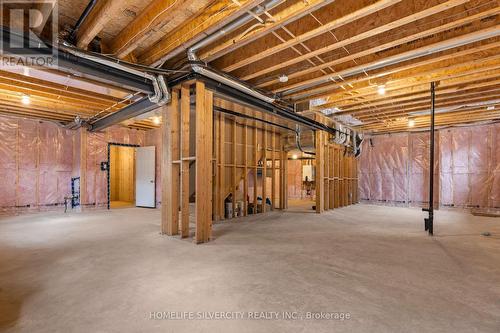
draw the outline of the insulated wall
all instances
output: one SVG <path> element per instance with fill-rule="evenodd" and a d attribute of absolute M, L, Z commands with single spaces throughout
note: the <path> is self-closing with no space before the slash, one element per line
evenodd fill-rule
<path fill-rule="evenodd" d="M 29 210 L 42 210 L 64 206 L 64 196 L 71 196 L 71 178 L 84 176 L 80 190 L 83 204 L 87 206 L 103 206 L 107 204 L 107 172 L 100 170 L 100 163 L 108 160 L 107 142 L 126 143 L 143 145 L 145 141 L 145 131 L 114 127 L 99 133 L 88 133 L 85 129 L 73 130 L 65 129 L 52 122 L 23 119 L 14 117 L 0 116 L 0 212 L 7 213 L 14 213 Z"/>
<path fill-rule="evenodd" d="M 75 162 L 73 154 L 75 142 L 76 132 L 64 129 L 50 122 L 29 120 L 11 117 L 0 116 L 0 212 L 14 212 L 18 210 L 46 209 L 64 203 L 64 197 L 71 194 L 71 178 L 74 173 Z"/>
<path fill-rule="evenodd" d="M 455 207 L 500 207 L 500 124 L 485 125 L 453 128 L 437 130 L 436 141 L 435 195 L 440 205 Z M 359 177 L 360 198 L 365 201 L 420 206 L 428 202 L 429 162 L 429 132 L 371 136 L 363 142 L 363 151 L 360 158 Z"/>

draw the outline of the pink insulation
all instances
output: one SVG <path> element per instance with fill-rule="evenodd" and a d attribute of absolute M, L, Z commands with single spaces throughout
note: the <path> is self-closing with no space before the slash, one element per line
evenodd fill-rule
<path fill-rule="evenodd" d="M 435 170 L 436 188 L 440 205 L 458 207 L 472 207 L 491 208 L 500 206 L 500 124 L 492 124 L 439 130 L 436 136 L 436 166 Z M 360 199 L 368 201 L 394 204 L 403 202 L 409 205 L 421 205 L 428 201 L 429 163 L 429 133 L 408 133 L 393 135 L 381 135 L 368 138 L 363 142 L 363 152 L 360 158 L 359 177 Z"/>
<path fill-rule="evenodd" d="M 359 179 L 360 198 L 363 200 L 372 200 L 384 202 L 404 202 L 407 198 L 408 176 L 407 178 L 408 155 L 408 135 L 397 134 L 389 136 L 378 136 L 365 140 L 362 153 L 360 158 Z"/>
<path fill-rule="evenodd" d="M 64 204 L 64 197 L 70 194 L 71 178 L 73 166 L 73 140 L 76 132 L 64 129 L 50 122 L 37 121 L 1 116 L 0 121 L 0 176 L 1 187 L 0 196 L 0 209 L 3 213 L 20 209 L 44 208 Z"/>
<path fill-rule="evenodd" d="M 82 170 L 85 166 L 86 181 L 81 184 L 81 192 L 86 194 L 84 205 L 101 206 L 107 204 L 107 173 L 100 170 L 100 163 L 108 160 L 108 142 L 145 145 L 146 131 L 136 130 L 120 127 L 112 127 L 100 133 L 87 133 L 85 146 L 81 141 L 81 133 L 84 129 L 74 130 L 67 130 L 51 122 L 31 120 L 13 117 L 0 116 L 0 212 L 9 213 L 33 209 L 48 209 L 52 207 L 60 207 L 64 205 L 64 197 L 71 195 L 71 178 L 81 176 Z M 81 165 L 81 156 L 86 158 L 86 166 Z"/>

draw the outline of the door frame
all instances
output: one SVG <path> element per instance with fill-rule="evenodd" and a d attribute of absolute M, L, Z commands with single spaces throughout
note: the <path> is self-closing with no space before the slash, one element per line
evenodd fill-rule
<path fill-rule="evenodd" d="M 135 147 L 136 148 L 141 147 L 140 145 L 132 144 L 127 144 L 111 142 L 108 142 L 107 149 L 107 169 L 106 167 L 107 175 L 107 209 L 110 210 L 110 167 L 111 163 L 110 156 L 110 150 L 111 146 L 131 147 Z"/>

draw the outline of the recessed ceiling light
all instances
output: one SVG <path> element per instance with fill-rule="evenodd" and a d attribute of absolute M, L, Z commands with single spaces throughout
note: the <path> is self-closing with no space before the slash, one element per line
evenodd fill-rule
<path fill-rule="evenodd" d="M 31 104 L 30 103 L 30 97 L 27 95 L 23 95 L 21 99 L 22 104 L 27 105 Z"/>
<path fill-rule="evenodd" d="M 285 83 L 288 82 L 288 76 L 284 74 L 283 74 L 279 76 L 279 80 L 281 83 Z"/>
<path fill-rule="evenodd" d="M 377 90 L 379 95 L 384 95 L 386 91 L 385 88 L 385 86 L 383 85 L 379 86 L 378 85 L 378 90 Z"/>
<path fill-rule="evenodd" d="M 415 125 L 415 120 L 413 119 L 409 119 L 408 122 L 408 127 L 414 127 Z"/>

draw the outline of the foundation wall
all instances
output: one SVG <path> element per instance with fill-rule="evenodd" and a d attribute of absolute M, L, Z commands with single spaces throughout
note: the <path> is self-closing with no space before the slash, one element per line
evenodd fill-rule
<path fill-rule="evenodd" d="M 436 137 L 435 195 L 438 203 L 442 206 L 468 208 L 500 208 L 500 124 L 492 124 L 437 130 Z M 359 177 L 360 199 L 364 201 L 394 205 L 422 206 L 428 203 L 429 161 L 429 132 L 423 133 L 408 133 L 389 135 L 380 135 L 367 138 L 363 143 L 363 151 L 360 158 Z"/>
<path fill-rule="evenodd" d="M 0 212 L 10 214 L 34 211 L 58 209 L 62 210 L 64 206 L 64 196 L 71 196 L 71 177 L 81 177 L 81 202 L 83 206 L 107 206 L 107 173 L 100 170 L 100 163 L 108 160 L 107 142 L 136 144 L 143 145 L 145 141 L 145 131 L 118 127 L 113 127 L 99 133 L 83 133 L 84 129 L 74 130 L 65 129 L 52 122 L 32 120 L 5 116 L 0 116 Z"/>

